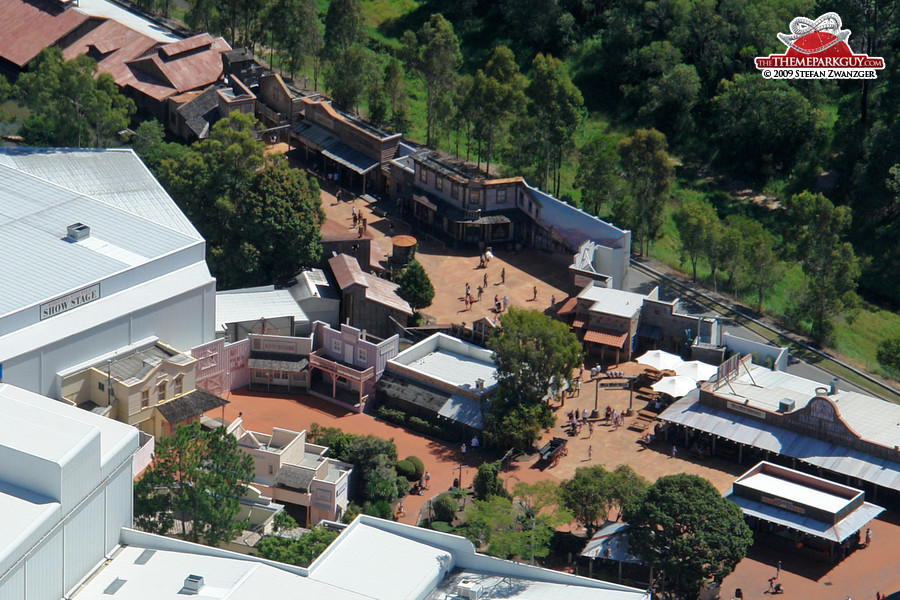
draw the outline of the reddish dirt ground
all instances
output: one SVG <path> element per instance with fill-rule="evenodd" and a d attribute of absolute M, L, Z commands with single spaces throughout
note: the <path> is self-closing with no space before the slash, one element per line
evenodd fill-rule
<path fill-rule="evenodd" d="M 724 582 L 722 597 L 729 598 L 735 588 L 741 588 L 746 599 L 767 597 L 768 579 L 774 575 L 776 562 L 782 559 L 783 569 L 779 580 L 785 588 L 784 598 L 846 599 L 875 598 L 875 592 L 891 593 L 900 589 L 900 574 L 896 557 L 900 555 L 900 515 L 886 513 L 871 523 L 873 541 L 870 548 L 857 550 L 836 566 L 826 565 L 794 555 L 788 551 L 757 545 Z M 282 396 L 238 390 L 227 395 L 230 404 L 224 408 L 226 420 L 234 419 L 241 411 L 245 429 L 269 433 L 274 426 L 297 430 L 308 429 L 313 423 L 337 427 L 350 433 L 371 434 L 394 440 L 400 457 L 415 455 L 423 460 L 431 477 L 429 489 L 424 496 L 409 496 L 403 502 L 405 513 L 399 521 L 414 524 L 426 500 L 450 488 L 462 458 L 462 484 L 470 487 L 478 464 L 485 458 L 479 453 L 468 452 L 463 458 L 458 447 L 417 435 L 367 415 L 356 414 L 316 398 L 305 396 Z M 626 427 L 615 430 L 603 424 L 597 424 L 590 439 L 585 428 L 578 437 L 568 437 L 559 425 L 544 435 L 542 442 L 554 436 L 567 437 L 569 453 L 557 466 L 542 470 L 536 468 L 533 458 L 512 463 L 510 470 L 502 474 L 510 486 L 519 481 L 533 482 L 545 479 L 560 481 L 572 476 L 577 467 L 600 463 L 610 469 L 625 462 L 651 481 L 663 475 L 684 472 L 697 474 L 710 479 L 719 490 L 726 491 L 733 480 L 749 467 L 714 458 L 699 460 L 682 451 L 676 458 L 671 458 L 670 445 L 657 441 L 646 450 L 636 443 L 639 433 L 628 429 L 634 418 L 626 418 Z M 595 390 L 585 382 L 579 395 L 566 400 L 565 405 L 556 409 L 561 423 L 565 412 L 574 408 L 593 408 Z M 601 411 L 608 404 L 619 411 L 628 407 L 628 392 L 619 390 L 600 390 L 597 401 Z M 592 461 L 587 461 L 587 447 L 593 446 Z M 634 400 L 634 409 L 643 408 L 646 403 Z M 623 366 L 624 370 L 639 368 Z"/>

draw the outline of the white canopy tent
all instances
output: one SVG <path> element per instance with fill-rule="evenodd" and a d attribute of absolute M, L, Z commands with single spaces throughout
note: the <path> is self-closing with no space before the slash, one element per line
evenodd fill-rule
<path fill-rule="evenodd" d="M 636 360 L 636 362 L 652 367 L 659 370 L 676 370 L 678 366 L 683 363 L 682 359 L 678 356 L 661 350 L 652 350 L 647 352 Z"/>
<path fill-rule="evenodd" d="M 697 382 L 692 378 L 684 376 L 675 376 L 671 377 L 665 377 L 651 387 L 655 391 L 666 394 L 674 398 L 678 398 L 682 397 L 697 387 Z"/>
<path fill-rule="evenodd" d="M 695 360 L 684 362 L 676 367 L 674 369 L 677 375 L 692 378 L 695 382 L 706 381 L 713 377 L 717 374 L 718 368 L 715 366 Z"/>

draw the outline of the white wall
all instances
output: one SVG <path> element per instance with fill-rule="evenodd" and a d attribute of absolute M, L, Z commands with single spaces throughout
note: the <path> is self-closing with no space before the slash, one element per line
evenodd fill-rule
<path fill-rule="evenodd" d="M 774 365 L 772 370 L 781 371 L 785 371 L 788 365 L 789 353 L 788 348 L 774 346 L 764 343 L 750 340 L 733 335 L 726 331 L 723 335 L 723 343 L 729 350 L 743 355 L 750 354 L 756 354 L 759 358 L 761 364 L 764 358 L 768 358 L 772 360 Z"/>

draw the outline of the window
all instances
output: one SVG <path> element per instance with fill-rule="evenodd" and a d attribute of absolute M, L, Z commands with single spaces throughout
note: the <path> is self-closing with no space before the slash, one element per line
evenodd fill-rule
<path fill-rule="evenodd" d="M 365 348 L 358 348 L 357 352 L 357 356 L 358 362 L 365 363 L 367 360 L 367 349 Z"/>
<path fill-rule="evenodd" d="M 174 384 L 174 396 L 180 396 L 183 392 L 183 374 L 176 377 Z"/>
<path fill-rule="evenodd" d="M 158 384 L 157 389 L 157 402 L 163 402 L 166 398 L 166 391 L 167 385 L 166 381 L 163 381 Z"/>
<path fill-rule="evenodd" d="M 458 186 L 456 183 L 452 183 L 451 186 L 451 196 L 453 199 L 457 199 L 459 194 Z"/>
<path fill-rule="evenodd" d="M 476 204 L 480 203 L 480 190 L 469 190 L 469 204 Z"/>
<path fill-rule="evenodd" d="M 426 169 L 420 166 L 419 169 L 419 180 L 424 183 L 427 183 L 428 177 L 428 173 Z"/>
<path fill-rule="evenodd" d="M 507 200 L 507 188 L 497 189 L 496 202 L 499 203 L 505 203 Z"/>
<path fill-rule="evenodd" d="M 339 354 L 339 356 L 342 352 L 342 344 L 340 339 L 334 339 L 332 342 L 332 348 L 333 352 Z"/>
<path fill-rule="evenodd" d="M 141 408 L 147 408 L 149 405 L 149 391 L 150 390 L 146 389 L 141 391 Z"/>
<path fill-rule="evenodd" d="M 98 388 L 101 392 L 105 391 L 105 387 L 104 383 L 100 382 L 98 382 Z"/>
<path fill-rule="evenodd" d="M 268 474 L 270 475 L 274 474 L 274 469 L 272 464 L 268 465 Z"/>
<path fill-rule="evenodd" d="M 443 178 L 436 176 L 435 181 L 435 187 L 438 191 L 442 191 L 443 187 Z"/>

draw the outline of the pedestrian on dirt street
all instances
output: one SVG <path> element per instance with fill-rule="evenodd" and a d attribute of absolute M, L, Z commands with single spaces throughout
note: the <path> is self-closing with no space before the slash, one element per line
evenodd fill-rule
<path fill-rule="evenodd" d="M 488 279 L 487 274 L 486 272 L 483 276 L 483 287 L 487 287 L 488 285 Z"/>
<path fill-rule="evenodd" d="M 424 474 L 424 480 L 425 484 L 423 488 L 428 489 L 429 486 L 430 474 L 427 470 Z"/>
<path fill-rule="evenodd" d="M 588 460 L 589 462 L 592 458 L 592 445 L 589 445 L 588 450 Z"/>
<path fill-rule="evenodd" d="M 777 563 L 776 568 L 776 573 L 775 578 L 778 579 L 780 575 L 780 573 L 782 566 L 782 562 L 780 559 Z"/>
<path fill-rule="evenodd" d="M 865 534 L 865 543 L 864 547 L 868 548 L 871 542 L 872 538 L 872 536 L 871 529 L 867 528 Z"/>
<path fill-rule="evenodd" d="M 532 300 L 535 301 L 536 301 L 538 293 L 537 287 L 535 286 L 533 286 L 533 296 Z"/>
<path fill-rule="evenodd" d="M 505 267 L 501 269 L 501 284 L 505 284 Z"/>
<path fill-rule="evenodd" d="M 671 451 L 671 456 L 672 458 L 676 458 L 677 456 L 677 447 L 674 445 L 673 444 Z"/>

